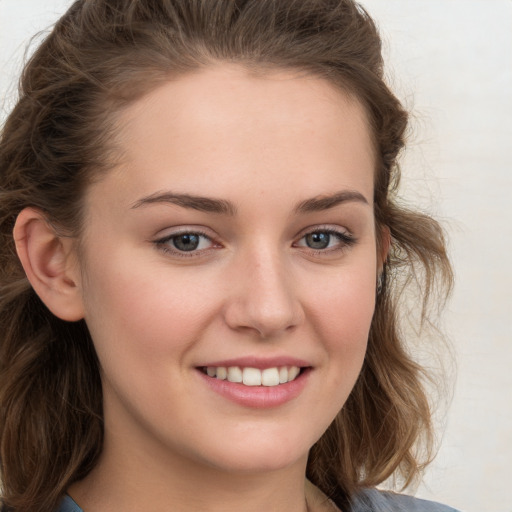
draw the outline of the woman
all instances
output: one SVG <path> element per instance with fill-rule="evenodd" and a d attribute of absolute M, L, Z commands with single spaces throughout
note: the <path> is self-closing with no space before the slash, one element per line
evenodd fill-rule
<path fill-rule="evenodd" d="M 422 383 L 424 371 L 410 359 L 398 325 L 397 292 L 412 274 L 423 283 L 423 308 L 437 281 L 448 289 L 452 278 L 441 229 L 432 218 L 399 207 L 393 194 L 398 180 L 397 157 L 404 143 L 407 115 L 383 81 L 379 35 L 363 8 L 349 0 L 76 0 L 25 67 L 20 98 L 3 129 L 0 151 L 1 287 L 1 455 L 4 509 L 16 511 L 214 510 L 275 511 L 449 510 L 442 506 L 372 489 L 394 474 L 407 484 L 417 477 L 429 453 L 421 457 L 420 440 L 430 447 L 430 409 Z"/>

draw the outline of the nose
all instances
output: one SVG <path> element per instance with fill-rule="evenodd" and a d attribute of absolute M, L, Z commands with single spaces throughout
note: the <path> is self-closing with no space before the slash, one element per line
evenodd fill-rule
<path fill-rule="evenodd" d="M 269 338 L 278 336 L 299 326 L 304 321 L 304 311 L 297 293 L 297 284 L 291 275 L 290 268 L 279 254 L 259 250 L 254 252 L 251 257 L 246 257 L 243 262 L 230 277 L 230 297 L 225 310 L 225 319 L 230 328 L 241 331 L 252 331 L 262 338 Z"/>

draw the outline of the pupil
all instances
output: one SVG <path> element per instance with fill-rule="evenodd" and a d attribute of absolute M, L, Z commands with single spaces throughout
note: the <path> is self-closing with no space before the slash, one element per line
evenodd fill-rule
<path fill-rule="evenodd" d="M 326 233 L 316 232 L 318 233 L 311 233 L 306 236 L 306 242 L 308 247 L 316 249 L 323 249 L 329 246 L 330 238 L 330 234 Z"/>
<path fill-rule="evenodd" d="M 183 234 L 185 235 L 180 235 L 174 238 L 173 243 L 176 248 L 182 251 L 190 251 L 194 250 L 198 247 L 199 243 L 199 236 L 192 234 Z"/>

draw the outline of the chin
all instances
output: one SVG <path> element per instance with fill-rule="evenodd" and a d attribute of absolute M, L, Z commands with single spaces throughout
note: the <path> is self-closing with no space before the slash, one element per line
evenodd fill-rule
<path fill-rule="evenodd" d="M 298 464 L 305 467 L 309 450 L 316 440 L 292 435 L 275 437 L 264 434 L 260 436 L 249 436 L 240 443 L 230 442 L 227 446 L 225 438 L 220 453 L 214 454 L 210 452 L 210 456 L 204 457 L 209 450 L 203 450 L 203 460 L 220 470 L 231 472 L 246 473 L 256 473 L 282 470 Z"/>
<path fill-rule="evenodd" d="M 277 472 L 299 464 L 305 466 L 307 460 L 308 452 L 298 455 L 297 453 L 294 457 L 291 453 L 283 454 L 278 454 L 274 453 L 262 454 L 261 453 L 256 456 L 241 453 L 237 456 L 232 458 L 223 458 L 214 465 L 216 469 L 227 472 L 232 472 L 240 474 L 255 474 L 262 473 Z"/>

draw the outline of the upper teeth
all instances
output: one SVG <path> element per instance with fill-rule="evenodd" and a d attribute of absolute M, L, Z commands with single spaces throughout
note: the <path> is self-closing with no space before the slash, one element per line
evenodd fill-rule
<path fill-rule="evenodd" d="M 296 366 L 288 366 L 267 368 L 262 370 L 250 367 L 242 368 L 236 366 L 231 367 L 206 367 L 206 373 L 211 377 L 236 383 L 242 383 L 247 386 L 275 386 L 292 381 L 300 374 L 300 368 Z"/>

